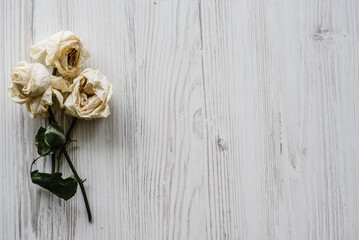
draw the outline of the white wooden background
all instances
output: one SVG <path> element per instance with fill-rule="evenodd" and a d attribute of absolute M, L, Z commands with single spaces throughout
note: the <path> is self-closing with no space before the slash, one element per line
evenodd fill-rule
<path fill-rule="evenodd" d="M 359 239 L 359 92 L 359 1 L 353 0 L 104 0 L 29 0 L 25 1 L 1 0 L 0 7 L 0 107 L 1 111 L 0 124 L 1 181 L 0 190 L 0 239 L 241 239 Z M 79 121 L 72 137 L 77 140 L 69 149 L 81 176 L 88 179 L 85 183 L 95 221 L 89 225 L 80 191 L 67 203 L 30 183 L 29 170 L 32 159 L 37 156 L 33 141 L 35 133 L 44 120 L 30 119 L 24 107 L 11 102 L 7 94 L 11 70 L 19 60 L 31 61 L 28 47 L 62 29 L 75 31 L 86 42 L 92 55 L 86 66 L 101 70 L 112 82 L 114 89 L 110 118 L 93 121 Z M 36 167 L 49 170 L 49 161 L 44 165 L 39 162 Z M 71 172 L 64 162 L 65 175 Z"/>

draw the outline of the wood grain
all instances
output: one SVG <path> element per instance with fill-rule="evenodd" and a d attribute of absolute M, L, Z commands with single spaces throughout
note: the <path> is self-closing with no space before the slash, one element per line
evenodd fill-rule
<path fill-rule="evenodd" d="M 65 0 L 0 1 L 0 75 L 2 79 L 0 105 L 4 113 L 0 120 L 0 151 L 2 158 L 0 193 L 0 239 L 359 239 L 359 175 L 359 129 L 356 125 L 359 118 L 359 2 L 355 0 L 309 0 L 299 1 L 257 0 L 249 1 L 229 0 L 125 0 L 115 1 Z M 89 225 L 80 191 L 73 199 L 65 202 L 32 184 L 29 178 L 30 163 L 37 156 L 33 141 L 36 130 L 46 121 L 29 117 L 24 106 L 13 103 L 7 96 L 11 69 L 21 60 L 31 61 L 28 50 L 31 45 L 62 29 L 74 31 L 87 43 L 91 56 L 85 66 L 101 70 L 112 82 L 114 89 L 110 118 L 92 121 L 79 121 L 71 138 L 78 140 L 68 148 L 81 177 L 86 178 L 85 185 L 95 221 Z M 49 160 L 36 164 L 39 169 L 50 170 Z M 70 119 L 57 114 L 63 125 L 68 126 Z M 61 168 L 67 176 L 71 171 L 64 161 Z"/>

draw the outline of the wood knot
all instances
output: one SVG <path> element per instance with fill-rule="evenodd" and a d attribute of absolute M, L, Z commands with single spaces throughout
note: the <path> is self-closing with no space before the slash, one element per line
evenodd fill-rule
<path fill-rule="evenodd" d="M 318 42 L 329 42 L 333 41 L 333 33 L 326 28 L 322 27 L 321 26 L 314 34 L 314 40 Z"/>
<path fill-rule="evenodd" d="M 221 151 L 224 151 L 228 149 L 228 146 L 225 140 L 221 138 L 219 137 L 221 136 L 218 136 L 216 141 L 217 143 L 217 145 Z"/>

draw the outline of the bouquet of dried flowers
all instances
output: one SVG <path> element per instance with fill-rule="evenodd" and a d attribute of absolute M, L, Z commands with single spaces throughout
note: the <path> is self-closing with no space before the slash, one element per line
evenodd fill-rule
<path fill-rule="evenodd" d="M 36 63 L 19 62 L 11 72 L 11 83 L 8 91 L 11 99 L 15 102 L 26 105 L 27 110 L 32 118 L 48 118 L 48 125 L 39 129 L 36 134 L 34 143 L 40 156 L 31 163 L 30 174 L 32 182 L 65 200 L 72 198 L 75 194 L 79 184 L 85 203 L 90 223 L 92 217 L 83 181 L 79 176 L 66 149 L 66 144 L 71 141 L 69 137 L 77 119 L 84 119 L 88 120 L 105 117 L 110 114 L 109 102 L 112 95 L 112 87 L 107 78 L 100 71 L 88 68 L 82 71 L 85 60 L 91 56 L 86 46 L 80 38 L 70 31 L 61 31 L 38 43 L 30 48 L 30 57 L 37 61 Z M 34 164 L 40 157 L 51 156 L 52 162 L 52 173 L 44 173 L 37 170 L 31 170 Z M 73 117 L 73 121 L 65 134 L 63 127 L 56 121 L 53 112 L 63 109 L 64 113 Z M 58 167 L 63 154 L 74 175 L 63 179 Z M 52 76 L 46 66 L 53 66 Z"/>

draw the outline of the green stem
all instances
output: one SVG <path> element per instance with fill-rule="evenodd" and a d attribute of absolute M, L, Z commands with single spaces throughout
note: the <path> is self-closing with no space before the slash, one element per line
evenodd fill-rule
<path fill-rule="evenodd" d="M 63 148 L 61 149 L 64 154 L 67 161 L 78 182 L 80 186 L 84 200 L 87 212 L 89 221 L 90 223 L 92 220 L 92 216 L 89 204 L 87 197 L 87 196 L 83 183 L 83 181 L 79 176 L 71 160 L 65 147 L 61 147 Z"/>
<path fill-rule="evenodd" d="M 61 155 L 62 155 L 62 150 L 60 149 L 59 155 L 57 157 L 57 163 L 56 172 L 59 172 L 60 167 L 61 163 L 61 158 L 58 157 Z"/>
<path fill-rule="evenodd" d="M 83 183 L 83 181 L 79 176 L 74 166 L 66 149 L 64 145 L 60 150 L 58 157 L 59 160 L 60 159 L 63 152 L 64 154 L 66 159 L 76 179 L 80 186 L 81 191 L 83 196 L 87 212 L 89 221 L 90 223 L 92 220 L 92 216 L 87 196 Z M 66 134 L 66 140 L 68 140 L 72 130 L 73 129 L 76 122 L 77 122 L 77 118 L 74 118 Z M 50 116 L 49 120 L 51 124 L 53 122 L 57 123 L 52 112 L 50 106 L 48 109 Z M 53 163 L 52 167 L 53 173 L 55 170 L 55 156 L 53 153 L 52 158 L 52 163 Z M 54 76 L 56 73 L 56 68 L 54 68 L 53 73 Z M 57 172 L 59 169 L 59 165 L 61 164 L 58 164 L 58 168 Z"/>
<path fill-rule="evenodd" d="M 55 118 L 50 106 L 48 107 L 49 119 L 49 123 L 51 124 L 55 122 L 56 122 Z"/>
<path fill-rule="evenodd" d="M 56 159 L 55 151 L 51 156 L 52 161 L 51 165 L 52 163 L 51 168 L 52 169 L 51 172 L 54 173 L 55 173 Z M 55 122 L 56 122 L 56 121 L 50 106 L 49 105 L 48 112 L 50 116 L 49 119 L 49 124 L 51 124 Z"/>
<path fill-rule="evenodd" d="M 77 118 L 73 118 L 72 122 L 68 130 L 67 131 L 66 136 L 66 140 L 69 141 L 69 138 L 72 131 L 78 119 Z M 58 163 L 56 172 L 58 172 L 61 164 L 61 159 L 63 152 L 61 148 L 60 151 L 57 157 L 57 159 Z"/>
<path fill-rule="evenodd" d="M 66 139 L 68 140 L 70 136 L 71 132 L 74 127 L 74 126 L 76 123 L 78 119 L 79 118 L 74 117 L 72 122 L 66 134 Z"/>
<path fill-rule="evenodd" d="M 52 161 L 52 168 L 51 172 L 54 173 L 55 173 L 56 159 L 56 157 L 55 152 L 51 155 Z"/>
<path fill-rule="evenodd" d="M 51 156 L 52 161 L 51 170 L 52 173 L 55 173 L 56 161 L 56 156 L 55 151 Z M 51 109 L 51 105 L 50 107 L 49 105 L 48 110 L 50 116 L 49 119 L 49 124 L 51 124 L 55 122 L 56 122 L 54 115 Z M 52 75 L 56 76 L 57 72 L 57 68 L 53 68 L 53 70 Z"/>

